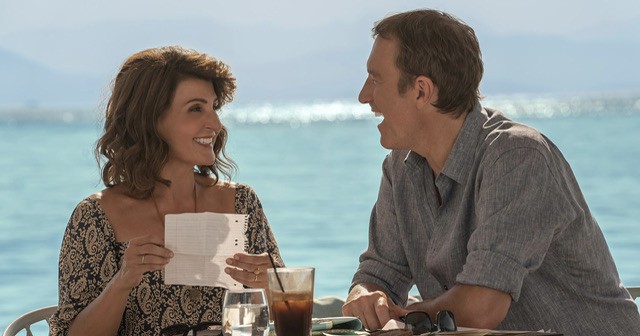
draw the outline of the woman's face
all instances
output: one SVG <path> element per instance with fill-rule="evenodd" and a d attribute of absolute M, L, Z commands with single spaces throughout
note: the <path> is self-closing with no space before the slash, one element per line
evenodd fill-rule
<path fill-rule="evenodd" d="M 216 159 L 213 148 L 217 136 L 222 128 L 217 112 L 213 107 L 217 99 L 213 84 L 209 81 L 192 77 L 187 77 L 178 83 L 174 96 L 169 108 L 158 121 L 158 130 L 161 136 L 169 144 L 169 152 L 168 163 L 183 163 L 191 168 L 196 165 L 213 165 Z"/>

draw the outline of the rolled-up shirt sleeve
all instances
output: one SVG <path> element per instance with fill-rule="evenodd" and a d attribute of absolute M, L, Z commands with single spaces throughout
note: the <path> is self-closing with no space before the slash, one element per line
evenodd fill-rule
<path fill-rule="evenodd" d="M 522 285 L 526 276 L 540 267 L 557 232 L 561 230 L 577 216 L 562 186 L 558 181 L 543 152 L 534 147 L 521 147 L 507 150 L 486 164 L 478 171 L 480 178 L 476 180 L 477 196 L 476 210 L 477 226 L 471 235 L 467 245 L 468 255 L 462 272 L 455 277 L 458 283 L 484 286 L 509 293 L 514 301 L 518 301 Z"/>
<path fill-rule="evenodd" d="M 377 200 L 371 214 L 369 230 L 369 242 L 367 250 L 360 256 L 358 269 L 354 276 L 351 287 L 363 283 L 370 283 L 381 287 L 389 294 L 393 301 L 402 305 L 406 304 L 408 292 L 413 284 L 411 277 L 411 273 L 399 235 L 394 203 L 392 184 L 390 176 L 391 164 L 391 154 L 388 155 L 383 164 L 383 174 Z"/>

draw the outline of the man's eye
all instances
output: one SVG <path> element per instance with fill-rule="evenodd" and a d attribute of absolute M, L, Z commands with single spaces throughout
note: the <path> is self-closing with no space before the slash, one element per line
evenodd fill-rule
<path fill-rule="evenodd" d="M 188 110 L 191 112 L 200 112 L 202 111 L 202 107 L 199 105 L 195 105 L 193 106 Z"/>

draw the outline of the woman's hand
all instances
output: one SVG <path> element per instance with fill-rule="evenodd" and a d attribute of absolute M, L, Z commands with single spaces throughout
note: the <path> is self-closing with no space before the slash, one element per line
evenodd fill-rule
<path fill-rule="evenodd" d="M 255 254 L 237 253 L 233 257 L 226 260 L 227 264 L 234 267 L 226 267 L 225 272 L 231 276 L 235 280 L 248 287 L 268 289 L 268 284 L 266 270 L 272 267 L 269 257 L 267 253 Z"/>
<path fill-rule="evenodd" d="M 117 274 L 117 286 L 130 291 L 132 289 L 140 283 L 145 272 L 163 269 L 173 256 L 173 252 L 163 246 L 163 239 L 156 237 L 150 236 L 137 237 L 130 240 L 124 254 L 122 265 Z"/>

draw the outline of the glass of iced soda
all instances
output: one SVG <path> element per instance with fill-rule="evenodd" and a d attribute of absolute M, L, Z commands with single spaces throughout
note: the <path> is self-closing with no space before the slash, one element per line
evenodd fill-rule
<path fill-rule="evenodd" d="M 276 268 L 267 270 L 268 277 L 270 308 L 271 317 L 274 322 L 277 336 L 309 336 L 311 333 L 311 323 L 313 307 L 314 276 L 315 268 L 311 267 L 297 267 L 295 268 Z"/>

